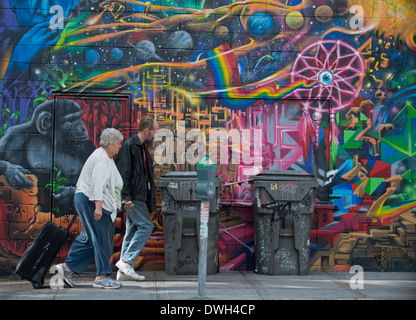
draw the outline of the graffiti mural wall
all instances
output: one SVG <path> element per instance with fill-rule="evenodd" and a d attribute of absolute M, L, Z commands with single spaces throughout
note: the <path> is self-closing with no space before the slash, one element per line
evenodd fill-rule
<path fill-rule="evenodd" d="M 148 115 L 158 120 L 160 128 L 153 151 L 156 180 L 170 171 L 194 170 L 197 162 L 207 155 L 218 164 L 221 192 L 218 256 L 221 271 L 254 269 L 254 231 L 252 203 L 253 186 L 249 178 L 265 170 L 299 170 L 313 174 L 319 182 L 311 238 L 311 270 L 349 271 L 350 265 L 361 264 L 365 270 L 386 271 L 416 271 L 416 131 L 411 129 L 416 126 L 416 4 L 411 0 L 311 0 L 185 1 L 167 0 L 144 2 L 133 0 L 1 0 L 0 13 L 1 78 L 0 123 L 0 273 L 10 273 L 43 223 L 50 220 L 65 226 L 74 212 L 72 198 L 82 165 L 99 143 L 100 132 L 108 126 L 120 130 L 126 138 L 137 132 L 138 121 Z M 158 190 L 158 209 L 151 215 L 157 227 L 134 265 L 141 270 L 164 270 L 163 214 Z M 113 262 L 118 260 L 124 232 L 125 215 L 121 210 L 117 218 Z M 71 243 L 70 239 L 61 250 L 58 259 L 64 259 Z M 81 225 L 76 223 L 70 231 L 74 238 L 80 231 Z"/>

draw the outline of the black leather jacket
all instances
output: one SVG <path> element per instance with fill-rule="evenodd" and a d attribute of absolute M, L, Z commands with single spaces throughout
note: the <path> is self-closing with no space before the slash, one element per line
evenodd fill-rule
<path fill-rule="evenodd" d="M 156 211 L 155 189 L 153 163 L 152 157 L 142 143 L 136 133 L 123 142 L 122 146 L 116 158 L 116 164 L 123 179 L 123 188 L 121 192 L 121 198 L 122 202 L 134 200 L 145 201 L 150 212 Z M 142 153 L 145 148 L 147 172 L 145 171 L 143 153 Z"/>

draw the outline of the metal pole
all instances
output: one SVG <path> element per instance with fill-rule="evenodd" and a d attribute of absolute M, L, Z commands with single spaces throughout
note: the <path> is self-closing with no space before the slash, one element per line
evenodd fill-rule
<path fill-rule="evenodd" d="M 201 201 L 200 229 L 200 239 L 199 252 L 198 275 L 198 298 L 205 298 L 206 294 L 205 293 L 206 282 L 207 264 L 207 253 L 208 231 L 209 209 L 209 201 Z"/>

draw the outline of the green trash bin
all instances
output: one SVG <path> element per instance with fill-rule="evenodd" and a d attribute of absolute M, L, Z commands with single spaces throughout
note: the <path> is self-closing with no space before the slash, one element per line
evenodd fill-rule
<path fill-rule="evenodd" d="M 165 268 L 167 273 L 173 275 L 185 275 L 198 274 L 200 220 L 201 206 L 201 201 L 198 197 L 197 191 L 198 177 L 196 171 L 185 172 L 173 171 L 159 178 L 158 186 L 161 191 L 161 201 L 163 217 L 165 260 Z M 218 176 L 215 181 L 216 191 L 214 197 L 210 202 L 210 211 L 208 225 L 207 271 L 207 274 L 216 274 L 219 268 L 218 249 L 219 202 L 220 202 L 219 192 L 220 186 L 220 181 Z"/>
<path fill-rule="evenodd" d="M 255 233 L 255 272 L 262 274 L 275 275 L 295 274 L 304 275 L 309 273 L 310 241 L 312 218 L 314 207 L 317 183 L 314 176 L 299 171 L 285 170 L 269 170 L 256 175 L 254 179 L 254 201 L 253 205 Z"/>

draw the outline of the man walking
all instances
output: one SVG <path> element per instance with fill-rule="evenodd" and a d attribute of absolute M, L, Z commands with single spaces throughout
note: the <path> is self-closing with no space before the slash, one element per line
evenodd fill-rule
<path fill-rule="evenodd" d="M 121 198 L 126 210 L 126 230 L 122 246 L 120 259 L 116 264 L 119 270 L 117 274 L 118 281 L 125 275 L 135 280 L 144 280 L 144 276 L 137 274 L 132 266 L 151 234 L 154 226 L 151 219 L 150 212 L 156 211 L 155 189 L 153 165 L 152 159 L 146 147 L 152 145 L 154 138 L 159 126 L 155 120 L 151 118 L 144 118 L 140 121 L 138 135 L 133 135 L 124 142 L 120 150 L 116 159 L 116 164 L 123 179 L 123 188 L 121 192 Z"/>

